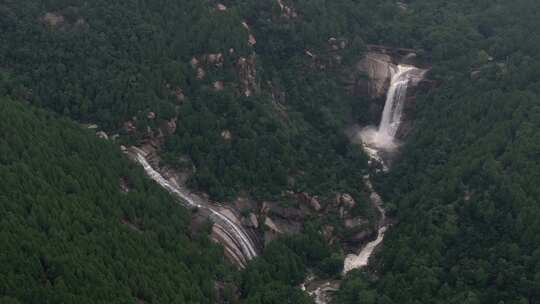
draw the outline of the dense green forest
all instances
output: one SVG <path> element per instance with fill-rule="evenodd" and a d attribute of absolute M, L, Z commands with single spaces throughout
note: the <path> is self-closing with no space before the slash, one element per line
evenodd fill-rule
<path fill-rule="evenodd" d="M 127 160 L 116 147 L 69 121 L 22 103 L 0 99 L 0 129 L 2 133 L 0 140 L 0 238 L 2 246 L 0 252 L 0 303 L 133 303 L 140 301 L 151 303 L 214 303 L 214 282 L 233 280 L 236 272 L 224 263 L 222 250 L 204 235 L 191 234 L 189 230 L 190 220 L 189 213 L 174 202 L 171 197 L 145 178 L 141 168 Z M 121 190 L 121 181 L 129 187 L 127 192 Z"/>
<path fill-rule="evenodd" d="M 371 267 L 378 272 L 376 277 L 360 272 L 350 275 L 337 299 L 339 303 L 540 303 L 540 193 L 538 189 L 540 166 L 540 68 L 540 23 L 538 17 L 540 3 L 536 1 L 411 1 L 409 8 L 411 13 L 396 24 L 404 34 L 398 39 L 388 37 L 389 41 L 405 46 L 422 47 L 429 55 L 433 68 L 430 76 L 440 82 L 437 89 L 417 100 L 417 127 L 404 149 L 403 154 L 389 175 L 379 177 L 380 190 L 391 205 L 399 223 L 388 233 L 383 250 Z"/>
<path fill-rule="evenodd" d="M 540 3 L 535 0 L 414 0 L 397 2 L 388 0 L 282 0 L 289 10 L 281 8 L 278 1 L 210 1 L 3 0 L 0 4 L 0 94 L 22 102 L 0 101 L 1 243 L 0 300 L 15 303 L 89 302 L 211 303 L 215 300 L 214 281 L 227 283 L 227 302 L 266 303 L 311 303 L 307 296 L 296 288 L 310 268 L 323 278 L 337 275 L 342 257 L 321 241 L 315 228 L 304 235 L 272 243 L 241 275 L 224 264 L 220 250 L 203 236 L 188 234 L 189 215 L 143 177 L 141 171 L 121 157 L 114 145 L 97 139 L 65 119 L 98 124 L 103 131 L 120 134 L 117 143 L 140 144 L 165 122 L 177 118 L 177 127 L 161 148 L 163 162 L 178 167 L 197 167 L 189 184 L 219 200 L 228 200 L 245 191 L 258 199 L 276 199 L 285 188 L 324 196 L 345 191 L 362 201 L 360 181 L 367 168 L 365 155 L 348 141 L 342 130 L 350 123 L 371 124 L 368 98 L 349 94 L 345 88 L 369 43 L 418 49 L 419 60 L 432 67 L 428 75 L 435 87 L 416 98 L 415 128 L 390 173 L 376 176 L 376 186 L 397 222 L 387 234 L 383 248 L 365 271 L 353 271 L 345 278 L 334 302 L 341 304 L 364 303 L 540 303 L 540 174 L 540 18 Z M 134 190 L 124 195 L 119 191 L 119 179 L 126 179 Z M 59 116 L 33 109 L 44 106 Z M 126 123 L 132 123 L 136 131 L 127 130 Z"/>

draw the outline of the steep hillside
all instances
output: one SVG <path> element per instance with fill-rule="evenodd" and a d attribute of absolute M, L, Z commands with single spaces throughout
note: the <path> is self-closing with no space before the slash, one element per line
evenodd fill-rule
<path fill-rule="evenodd" d="M 411 1 L 408 8 L 411 13 L 399 23 L 405 32 L 397 41 L 423 47 L 431 57 L 433 68 L 430 77 L 437 79 L 438 87 L 428 95 L 417 100 L 417 119 L 415 131 L 404 148 L 404 153 L 388 176 L 381 176 L 379 189 L 399 222 L 388 234 L 384 247 L 372 268 L 377 273 L 376 277 L 359 273 L 352 275 L 343 287 L 336 303 L 506 303 L 540 303 L 540 240 L 538 236 L 540 225 L 539 159 L 540 143 L 540 76 L 538 67 L 540 48 L 538 14 L 540 7 L 537 1 L 451 1 Z"/>
<path fill-rule="evenodd" d="M 224 264 L 222 251 L 203 234 L 189 233 L 190 215 L 168 195 L 144 177 L 142 170 L 122 156 L 117 148 L 71 122 L 21 103 L 1 98 L 0 103 L 0 129 L 2 133 L 0 140 L 0 240 L 0 302 L 5 303 L 215 303 L 215 282 L 231 280 L 235 272 Z"/>

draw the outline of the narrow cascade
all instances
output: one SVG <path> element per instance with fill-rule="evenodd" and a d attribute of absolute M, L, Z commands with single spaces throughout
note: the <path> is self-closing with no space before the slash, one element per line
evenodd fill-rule
<path fill-rule="evenodd" d="M 150 165 L 144 156 L 134 148 L 134 158 L 145 170 L 148 176 L 169 192 L 177 197 L 184 206 L 191 209 L 196 208 L 207 213 L 209 217 L 233 242 L 232 246 L 237 247 L 234 253 L 244 265 L 250 260 L 257 256 L 257 252 L 254 244 L 242 226 L 220 212 L 219 208 L 211 205 L 207 202 L 195 196 L 191 195 L 187 189 L 184 189 L 175 183 L 166 179 Z"/>

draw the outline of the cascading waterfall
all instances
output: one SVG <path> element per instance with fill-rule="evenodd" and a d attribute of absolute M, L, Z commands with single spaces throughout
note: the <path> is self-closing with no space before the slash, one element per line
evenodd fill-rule
<path fill-rule="evenodd" d="M 365 150 L 369 154 L 371 158 L 384 164 L 383 160 L 379 155 L 379 151 L 391 151 L 398 147 L 395 138 L 400 126 L 402 119 L 402 115 L 407 95 L 407 90 L 410 85 L 417 85 L 424 75 L 426 71 L 409 65 L 399 65 L 396 67 L 390 67 L 392 70 L 392 76 L 380 124 L 378 128 L 368 127 L 363 129 L 360 133 Z M 364 176 L 364 183 L 370 192 L 370 200 L 373 205 L 377 207 L 381 215 L 376 239 L 368 243 L 356 254 L 349 254 L 345 259 L 343 272 L 346 273 L 350 270 L 363 267 L 367 265 L 372 254 L 379 244 L 383 241 L 388 225 L 385 220 L 385 212 L 381 198 L 374 190 L 369 175 Z"/>
<path fill-rule="evenodd" d="M 171 182 L 166 179 L 149 164 L 145 157 L 138 152 L 135 152 L 135 160 L 143 166 L 148 176 L 169 192 L 179 198 L 182 204 L 183 204 L 188 208 L 198 208 L 207 211 L 211 220 L 216 224 L 220 226 L 221 230 L 238 246 L 241 251 L 243 260 L 249 261 L 257 256 L 257 252 L 253 243 L 244 229 L 238 224 L 221 213 L 217 209 L 190 195 L 188 191 Z"/>
<path fill-rule="evenodd" d="M 423 77 L 426 71 L 409 65 L 399 65 L 397 66 L 390 66 L 392 75 L 380 124 L 378 128 L 368 127 L 363 130 L 360 135 L 368 153 L 378 159 L 374 154 L 381 150 L 394 150 L 397 146 L 395 138 L 400 126 L 402 119 L 402 115 L 407 95 L 407 90 L 410 85 L 416 85 Z"/>

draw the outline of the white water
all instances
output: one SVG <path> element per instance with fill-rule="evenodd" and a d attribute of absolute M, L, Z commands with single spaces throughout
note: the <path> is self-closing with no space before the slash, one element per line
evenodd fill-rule
<path fill-rule="evenodd" d="M 407 94 L 407 90 L 410 85 L 416 85 L 423 77 L 425 70 L 419 69 L 413 66 L 405 65 L 399 65 L 396 67 L 390 66 L 392 74 L 390 85 L 388 90 L 384 108 L 382 115 L 380 124 L 378 128 L 368 127 L 361 131 L 360 135 L 366 147 L 366 151 L 374 158 L 379 159 L 378 150 L 382 150 L 391 151 L 397 148 L 398 144 L 395 138 L 402 120 L 402 114 Z"/>
<path fill-rule="evenodd" d="M 417 85 L 424 75 L 426 71 L 409 65 L 399 65 L 392 69 L 392 76 L 380 124 L 378 128 L 368 127 L 363 129 L 360 134 L 363 144 L 365 150 L 374 161 L 381 162 L 386 171 L 388 169 L 385 165 L 379 153 L 381 151 L 393 151 L 399 146 L 395 138 L 401 123 L 404 105 L 406 100 L 407 90 L 410 85 Z M 367 244 L 356 254 L 349 254 L 345 259 L 344 264 L 343 275 L 351 270 L 368 266 L 369 260 L 377 246 L 383 242 L 384 236 L 388 226 L 385 222 L 386 217 L 381 198 L 374 190 L 369 175 L 364 177 L 364 182 L 370 193 L 370 200 L 377 208 L 381 215 L 380 226 L 377 232 L 377 238 Z"/>
<path fill-rule="evenodd" d="M 148 176 L 155 181 L 169 192 L 177 196 L 184 205 L 189 208 L 197 208 L 207 210 L 210 212 L 210 216 L 212 220 L 223 228 L 222 230 L 225 232 L 234 240 L 235 244 L 239 245 L 245 259 L 248 260 L 252 259 L 257 256 L 254 244 L 241 226 L 217 211 L 212 207 L 205 204 L 201 201 L 197 202 L 197 198 L 190 195 L 188 191 L 179 187 L 176 183 L 172 183 L 166 179 L 149 164 L 145 157 L 138 152 L 136 152 L 136 160 L 142 165 Z"/>
<path fill-rule="evenodd" d="M 383 224 L 378 230 L 376 239 L 368 243 L 362 248 L 358 254 L 350 254 L 346 256 L 344 263 L 343 274 L 345 274 L 351 270 L 364 267 L 368 265 L 369 259 L 374 251 L 377 247 L 383 241 L 385 233 L 388 228 L 388 226 L 384 224 L 386 220 L 386 214 L 384 209 L 382 205 L 383 203 L 378 193 L 375 192 L 370 179 L 369 174 L 364 177 L 364 182 L 367 188 L 370 192 L 370 200 L 372 204 L 376 206 L 381 216 L 379 222 Z"/>

